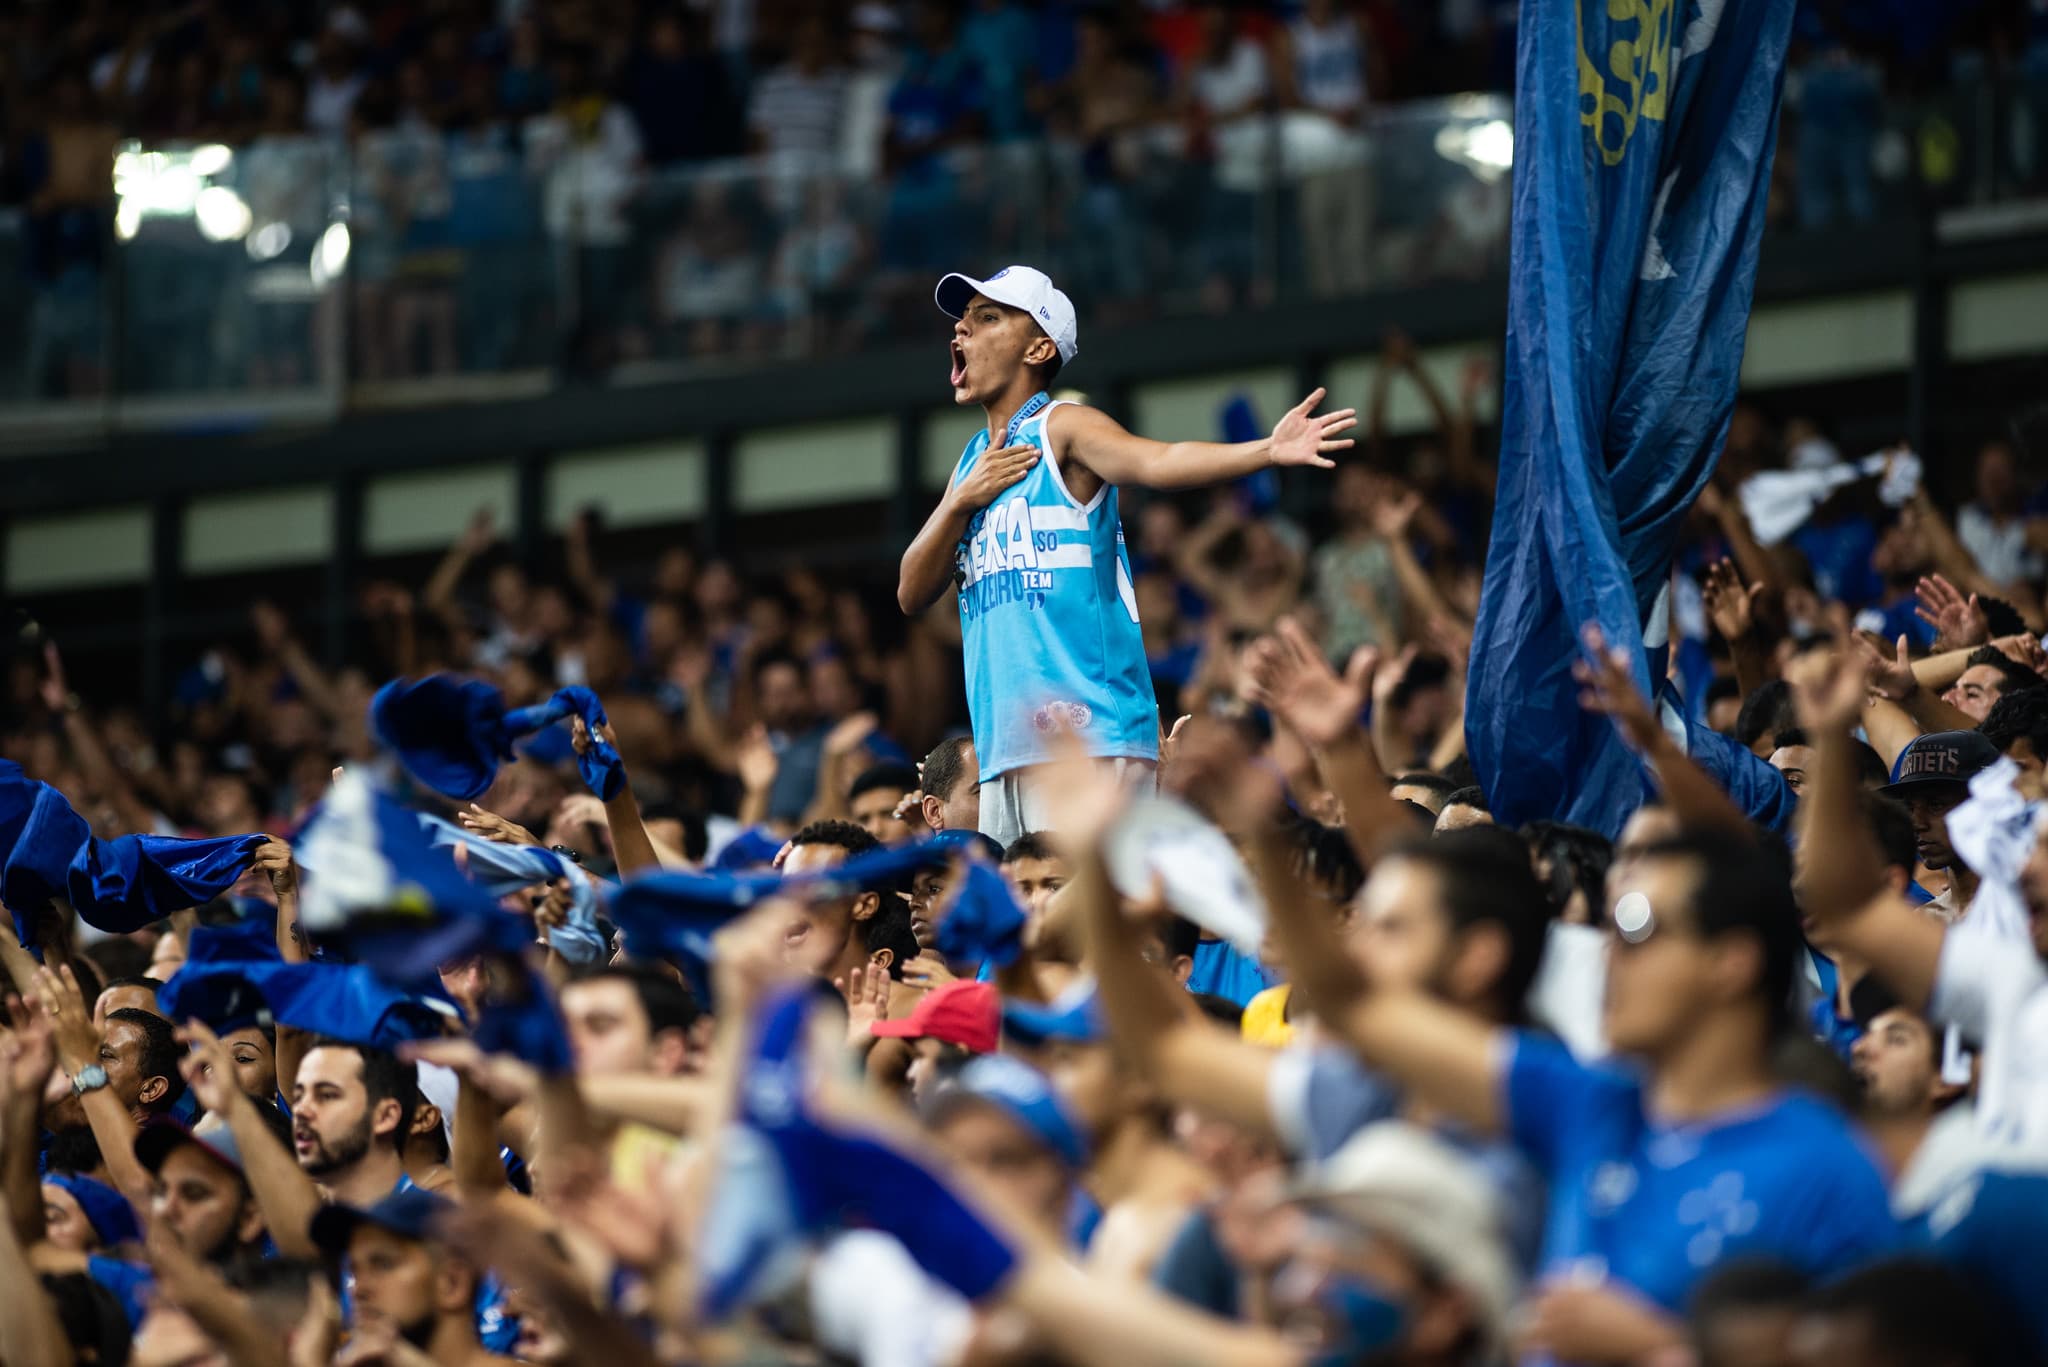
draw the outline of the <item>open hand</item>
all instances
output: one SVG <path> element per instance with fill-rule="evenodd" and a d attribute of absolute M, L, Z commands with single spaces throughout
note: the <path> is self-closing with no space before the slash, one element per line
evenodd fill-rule
<path fill-rule="evenodd" d="M 56 1067 L 56 1049 L 50 1018 L 33 1004 L 11 994 L 6 1002 L 11 1029 L 0 1041 L 0 1084 L 8 1098 L 24 1098 L 32 1103 L 41 1096 Z"/>
<path fill-rule="evenodd" d="M 54 970 L 46 966 L 36 969 L 32 986 L 50 1023 L 60 1059 L 66 1071 L 74 1075 L 98 1060 L 101 1039 L 73 972 L 67 963 Z"/>
<path fill-rule="evenodd" d="M 1312 466 L 1320 468 L 1335 468 L 1328 455 L 1353 447 L 1354 439 L 1339 435 L 1356 426 L 1355 409 L 1344 409 L 1318 417 L 1311 417 L 1313 411 L 1326 395 L 1326 389 L 1318 388 L 1280 419 L 1272 431 L 1269 444 L 1269 462 L 1277 466 Z"/>
<path fill-rule="evenodd" d="M 1245 658 L 1248 700 L 1273 712 L 1310 746 L 1323 749 L 1357 733 L 1359 721 L 1379 659 L 1378 649 L 1368 646 L 1355 650 L 1341 678 L 1330 666 L 1320 650 L 1296 620 L 1283 617 L 1275 633 L 1253 643 Z"/>
<path fill-rule="evenodd" d="M 823 743 L 824 754 L 835 757 L 849 755 L 859 748 L 879 729 L 879 719 L 874 712 L 862 710 L 851 714 L 836 724 L 827 734 Z"/>
<path fill-rule="evenodd" d="M 1702 588 L 1704 603 L 1712 625 L 1725 640 L 1733 642 L 1746 638 L 1753 629 L 1757 603 L 1766 586 L 1762 582 L 1745 588 L 1733 562 L 1725 557 L 1709 566 Z"/>
<path fill-rule="evenodd" d="M 231 1054 L 212 1029 L 193 1018 L 175 1032 L 176 1039 L 187 1047 L 187 1052 L 179 1062 L 180 1072 L 195 1098 L 204 1110 L 223 1116 L 239 1094 L 239 1086 Z"/>
<path fill-rule="evenodd" d="M 1370 515 L 1374 531 L 1380 536 L 1390 541 L 1404 539 L 1422 503 L 1421 494 L 1413 489 L 1405 492 L 1382 497 L 1373 504 Z"/>
<path fill-rule="evenodd" d="M 504 817 L 486 810 L 472 801 L 467 807 L 457 812 L 456 820 L 464 829 L 493 842 L 517 845 L 537 845 L 541 843 L 528 829 Z"/>
<path fill-rule="evenodd" d="M 59 713 L 65 710 L 69 697 L 68 685 L 60 653 L 54 641 L 46 641 L 43 648 L 45 674 L 38 687 L 39 697 L 47 709 L 53 713 Z"/>
<path fill-rule="evenodd" d="M 769 739 L 765 727 L 756 725 L 748 734 L 737 750 L 735 757 L 739 777 L 746 791 L 756 793 L 764 792 L 773 786 L 779 767 L 779 759 Z"/>
<path fill-rule="evenodd" d="M 1654 748 L 1665 736 L 1648 700 L 1637 687 L 1630 653 L 1625 648 L 1608 649 L 1599 627 L 1590 624 L 1582 631 L 1588 657 L 1574 663 L 1574 676 L 1581 685 L 1580 706 L 1610 717 L 1626 741 L 1640 753 Z"/>
<path fill-rule="evenodd" d="M 886 1018 L 891 979 L 887 970 L 856 965 L 845 977 L 834 979 L 834 986 L 845 999 L 848 1013 L 848 1043 L 855 1048 L 865 1049 L 874 1042 L 869 1027 L 875 1022 Z"/>
<path fill-rule="evenodd" d="M 1976 594 L 1964 596 L 1951 581 L 1937 572 L 1921 578 L 1916 586 L 1916 616 L 1936 629 L 1937 635 L 1934 645 L 1937 650 L 1957 649 L 1985 644 L 1991 636 L 1988 621 Z"/>
<path fill-rule="evenodd" d="M 1000 494 L 1025 478 L 1038 463 L 1042 453 L 1036 445 L 1024 443 L 982 453 L 968 472 L 953 488 L 953 499 L 966 511 L 978 511 L 990 505 Z"/>

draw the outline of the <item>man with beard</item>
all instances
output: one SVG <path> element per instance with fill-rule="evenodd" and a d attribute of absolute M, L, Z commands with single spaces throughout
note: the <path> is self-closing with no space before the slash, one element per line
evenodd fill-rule
<path fill-rule="evenodd" d="M 369 1205 L 328 1204 L 312 1222 L 312 1239 L 328 1257 L 344 1258 L 353 1281 L 353 1323 L 347 1361 L 402 1361 L 407 1355 L 396 1349 L 400 1340 L 442 1367 L 473 1367 L 513 1361 L 487 1352 L 478 1337 L 474 1309 L 482 1273 L 435 1238 L 433 1225 L 453 1210 L 451 1202 L 414 1187 L 391 1192 Z"/>
<path fill-rule="evenodd" d="M 410 1129 L 410 1111 L 417 1093 L 415 1068 L 383 1050 L 326 1037 L 316 1042 L 302 1062 L 292 1090 L 293 1140 L 299 1164 L 330 1200 L 367 1207 L 409 1183 L 404 1172 L 401 1147 Z"/>

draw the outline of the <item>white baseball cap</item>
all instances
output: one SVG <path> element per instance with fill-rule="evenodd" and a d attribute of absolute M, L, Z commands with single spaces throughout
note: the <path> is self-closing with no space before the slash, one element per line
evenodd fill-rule
<path fill-rule="evenodd" d="M 981 280 L 959 273 L 948 274 L 938 283 L 934 295 L 937 306 L 950 317 L 961 318 L 975 293 L 1030 314 L 1054 343 L 1062 364 L 1071 361 L 1078 350 L 1076 313 L 1068 295 L 1056 288 L 1046 274 L 1030 266 L 1010 265 Z"/>
<path fill-rule="evenodd" d="M 1403 1121 L 1383 1121 L 1362 1128 L 1337 1151 L 1287 1188 L 1286 1197 L 1347 1224 L 1389 1237 L 1470 1297 L 1489 1343 L 1499 1344 L 1519 1290 L 1519 1276 L 1504 1243 L 1499 1199 L 1476 1165 L 1429 1132 Z"/>

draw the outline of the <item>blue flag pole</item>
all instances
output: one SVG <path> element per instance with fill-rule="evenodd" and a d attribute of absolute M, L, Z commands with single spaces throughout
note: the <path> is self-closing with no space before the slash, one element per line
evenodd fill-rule
<path fill-rule="evenodd" d="M 1668 641 L 1668 573 L 1679 528 L 1719 457 L 1738 385 L 1764 217 L 1794 0 L 1643 0 L 1615 19 L 1606 0 L 1523 0 L 1518 39 L 1514 212 L 1503 426 L 1496 508 L 1468 682 L 1467 746 L 1492 809 L 1504 824 L 1554 817 L 1614 834 L 1646 794 L 1647 775 L 1604 718 L 1581 711 L 1571 673 L 1583 625 L 1597 622 L 1610 645 L 1631 651 L 1643 693 L 1657 693 Z"/>

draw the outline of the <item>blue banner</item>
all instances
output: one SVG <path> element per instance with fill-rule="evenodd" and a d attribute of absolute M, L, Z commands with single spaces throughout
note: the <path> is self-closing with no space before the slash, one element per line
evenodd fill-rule
<path fill-rule="evenodd" d="M 1661 681 L 1668 614 L 1666 591 L 1676 534 L 1720 453 L 1737 389 L 1776 136 L 1785 55 L 1795 0 L 1523 0 L 1519 30 L 1510 302 L 1498 495 L 1469 677 L 1466 741 L 1492 810 L 1504 824 L 1554 817 L 1614 834 L 1646 792 L 1644 771 L 1604 717 L 1581 712 L 1571 672 L 1583 624 L 1599 623 L 1610 645 L 1631 649 L 1646 696 Z"/>

